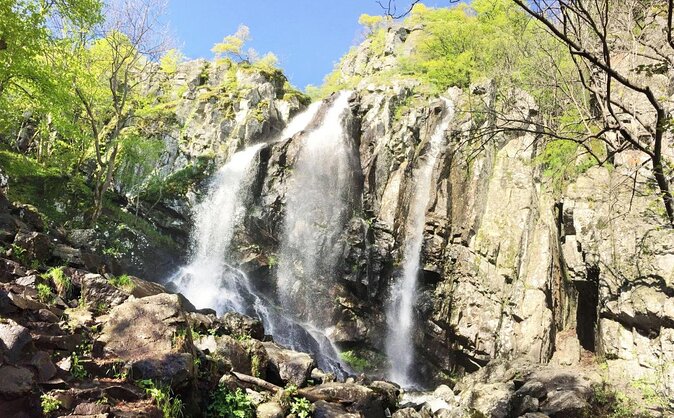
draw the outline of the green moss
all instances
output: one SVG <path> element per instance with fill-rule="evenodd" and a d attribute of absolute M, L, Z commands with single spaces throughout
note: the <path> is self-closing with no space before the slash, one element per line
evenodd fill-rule
<path fill-rule="evenodd" d="M 153 178 L 146 187 L 140 194 L 141 199 L 151 202 L 157 202 L 169 198 L 181 198 L 187 193 L 190 188 L 202 182 L 210 176 L 213 172 L 213 157 L 204 155 L 197 158 L 195 162 L 189 165 L 165 178 Z"/>
<path fill-rule="evenodd" d="M 355 371 L 358 372 L 363 372 L 372 368 L 370 362 L 365 358 L 358 355 L 359 354 L 352 350 L 350 351 L 344 351 L 340 353 L 340 359 Z"/>
<path fill-rule="evenodd" d="M 57 168 L 47 167 L 28 157 L 6 150 L 0 150 L 0 166 L 9 178 L 8 198 L 13 201 L 30 204 L 37 209 L 47 223 L 66 224 L 72 227 L 81 226 L 85 220 L 82 214 L 88 211 L 93 200 L 93 195 L 80 176 L 67 175 Z"/>

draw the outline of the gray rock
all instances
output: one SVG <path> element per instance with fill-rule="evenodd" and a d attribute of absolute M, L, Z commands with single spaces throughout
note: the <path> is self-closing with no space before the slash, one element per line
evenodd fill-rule
<path fill-rule="evenodd" d="M 130 299 L 110 311 L 109 319 L 104 325 L 103 330 L 98 342 L 103 344 L 104 353 L 132 364 L 133 379 L 157 379 L 169 383 L 174 387 L 179 387 L 189 383 L 194 374 L 193 356 L 194 348 L 184 308 L 178 295 L 162 294 L 139 299 Z"/>
<path fill-rule="evenodd" d="M 385 405 L 383 404 L 381 396 L 371 389 L 352 383 L 344 383 L 332 382 L 310 387 L 304 390 L 308 397 L 316 396 L 320 399 L 330 399 L 348 401 L 350 405 L 346 408 L 348 412 L 356 412 L 368 417 L 375 418 L 384 418 Z"/>
<path fill-rule="evenodd" d="M 284 418 L 285 416 L 284 410 L 281 405 L 275 402 L 266 402 L 258 405 L 256 409 L 256 416 L 259 418 Z"/>
<path fill-rule="evenodd" d="M 27 394 L 32 390 L 34 382 L 33 373 L 26 368 L 6 365 L 0 367 L 0 395 L 6 398 L 11 399 Z"/>
<path fill-rule="evenodd" d="M 23 354 L 28 354 L 27 346 L 31 343 L 32 338 L 28 329 L 18 324 L 12 320 L 5 320 L 4 322 L 0 322 L 0 353 L 1 351 L 8 362 L 12 363 L 16 363 Z"/>
<path fill-rule="evenodd" d="M 588 404 L 577 392 L 565 390 L 566 391 L 554 391 L 549 393 L 547 400 L 540 405 L 541 411 L 553 418 L 564 418 L 576 416 L 580 416 L 588 408 Z"/>
<path fill-rule="evenodd" d="M 304 386 L 311 375 L 311 372 L 316 366 L 314 359 L 308 354 L 286 349 L 272 342 L 264 342 L 262 344 L 267 353 L 269 360 L 267 371 L 267 375 L 270 379 L 282 385 L 293 384 L 299 387 Z"/>
<path fill-rule="evenodd" d="M 360 418 L 364 416 L 359 413 L 352 413 L 345 410 L 345 409 L 338 405 L 321 400 L 315 403 L 314 406 L 315 409 L 313 415 L 314 418 Z"/>
<path fill-rule="evenodd" d="M 51 243 L 49 237 L 45 234 L 37 232 L 32 232 L 21 230 L 15 236 L 14 244 L 24 249 L 25 250 L 24 257 L 30 260 L 46 261 L 51 255 Z"/>

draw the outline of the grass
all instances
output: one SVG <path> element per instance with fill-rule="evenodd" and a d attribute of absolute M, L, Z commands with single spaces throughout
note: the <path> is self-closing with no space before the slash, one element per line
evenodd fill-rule
<path fill-rule="evenodd" d="M 61 401 L 53 396 L 47 394 L 43 394 L 40 398 L 41 398 L 41 407 L 44 414 L 47 415 L 58 410 L 62 405 Z"/>
<path fill-rule="evenodd" d="M 62 297 L 68 299 L 72 292 L 72 284 L 71 279 L 67 276 L 65 274 L 62 267 L 55 267 L 48 270 L 42 277 L 52 280 L 56 288 L 58 295 Z"/>
<path fill-rule="evenodd" d="M 108 283 L 113 286 L 128 292 L 130 292 L 134 289 L 135 285 L 131 277 L 125 274 L 118 276 L 113 276 L 108 279 Z"/>
<path fill-rule="evenodd" d="M 39 283 L 36 287 L 38 300 L 43 303 L 49 303 L 53 302 L 55 296 L 52 292 L 50 286 L 44 283 Z"/>

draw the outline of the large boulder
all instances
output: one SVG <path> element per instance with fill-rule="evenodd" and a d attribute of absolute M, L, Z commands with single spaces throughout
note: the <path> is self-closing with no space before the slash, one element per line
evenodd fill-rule
<path fill-rule="evenodd" d="M 24 230 L 20 230 L 15 236 L 14 243 L 16 245 L 24 250 L 22 257 L 28 260 L 37 260 L 44 263 L 51 255 L 51 243 L 49 237 L 45 234 L 37 232 L 33 232 Z"/>
<path fill-rule="evenodd" d="M 194 375 L 194 347 L 182 300 L 177 294 L 160 294 L 140 299 L 132 298 L 111 310 L 107 321 L 97 342 L 102 345 L 102 355 L 106 357 L 117 358 L 128 363 L 132 366 L 133 379 L 154 379 L 167 382 L 176 387 L 188 384 Z"/>
<path fill-rule="evenodd" d="M 4 356 L 5 360 L 11 363 L 16 363 L 24 353 L 28 353 L 27 347 L 32 341 L 30 333 L 28 329 L 18 324 L 12 320 L 5 320 L 4 322 L 0 322 L 0 351 Z"/>
<path fill-rule="evenodd" d="M 310 355 L 284 348 L 273 342 L 264 342 L 263 345 L 269 357 L 269 364 L 267 368 L 267 375 L 270 380 L 275 383 L 281 385 L 293 384 L 299 387 L 304 386 L 311 375 L 311 372 L 316 365 L 314 360 Z"/>
<path fill-rule="evenodd" d="M 353 383 L 346 383 L 332 382 L 311 387 L 304 390 L 303 393 L 308 399 L 319 399 L 334 402 L 340 402 L 343 404 L 347 404 L 346 411 L 352 413 L 358 413 L 370 418 L 385 418 L 385 405 L 381 395 L 372 389 Z"/>

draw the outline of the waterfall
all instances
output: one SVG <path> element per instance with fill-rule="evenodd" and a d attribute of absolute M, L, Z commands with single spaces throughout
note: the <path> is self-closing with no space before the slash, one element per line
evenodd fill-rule
<path fill-rule="evenodd" d="M 192 252 L 189 264 L 181 268 L 170 280 L 180 292 L 199 308 L 213 308 L 220 314 L 229 310 L 260 318 L 266 328 L 280 343 L 302 351 L 313 353 L 319 365 L 325 370 L 334 372 L 338 376 L 344 377 L 344 372 L 336 359 L 337 355 L 331 343 L 320 330 L 310 324 L 301 323 L 277 308 L 253 288 L 246 274 L 228 264 L 229 249 L 235 228 L 240 224 L 245 213 L 246 191 L 252 180 L 252 170 L 256 155 L 265 144 L 256 144 L 232 155 L 230 159 L 211 179 L 206 196 L 194 209 L 194 226 L 191 236 Z M 277 138 L 279 140 L 292 137 L 306 128 L 316 115 L 322 103 L 318 102 L 309 106 L 306 110 L 295 116 Z"/>
<path fill-rule="evenodd" d="M 242 312 L 245 308 L 241 293 L 242 280 L 226 262 L 227 257 L 234 229 L 245 213 L 243 190 L 245 190 L 251 166 L 262 144 L 256 144 L 232 155 L 227 164 L 220 168 L 211 180 L 206 197 L 194 209 L 194 226 L 191 237 L 192 245 L 192 254 L 190 263 L 182 268 L 174 278 L 176 286 L 195 306 L 212 308 L 219 312 L 230 309 Z"/>
<path fill-rule="evenodd" d="M 340 253 L 336 248 L 338 240 L 350 215 L 352 193 L 350 181 L 352 174 L 352 155 L 343 121 L 351 93 L 346 91 L 338 94 L 325 115 L 320 126 L 305 137 L 292 172 L 288 187 L 284 231 L 280 250 L 277 286 L 281 304 L 289 308 L 295 316 L 317 326 L 325 326 L 328 320 L 326 316 L 331 311 L 330 306 L 322 305 L 321 295 L 327 295 L 334 282 L 335 270 Z"/>
<path fill-rule="evenodd" d="M 329 324 L 334 300 L 330 292 L 335 282 L 336 268 L 341 251 L 338 247 L 340 236 L 349 217 L 354 198 L 351 183 L 353 167 L 353 156 L 345 128 L 344 116 L 348 109 L 350 93 L 345 91 L 338 94 L 325 114 L 319 126 L 304 137 L 288 185 L 284 231 L 279 256 L 277 287 L 280 304 L 303 326 L 300 334 L 291 329 L 276 327 L 279 339 L 296 350 L 306 346 L 306 331 L 318 345 L 320 356 L 329 369 L 339 376 L 344 374 L 339 361 L 338 352 L 323 330 Z"/>
<path fill-rule="evenodd" d="M 390 299 L 386 311 L 387 324 L 386 351 L 390 364 L 389 379 L 398 383 L 402 386 L 412 386 L 413 382 L 410 376 L 410 368 L 414 359 L 414 352 L 412 338 L 412 332 L 414 324 L 414 306 L 417 295 L 417 279 L 420 268 L 420 254 L 422 249 L 426 210 L 429 203 L 433 169 L 444 140 L 445 132 L 453 116 L 453 103 L 445 98 L 446 108 L 445 114 L 430 138 L 426 159 L 420 161 L 421 156 L 416 159 L 419 163 L 416 173 L 414 193 L 410 201 L 405 232 L 402 275 L 392 286 Z"/>

